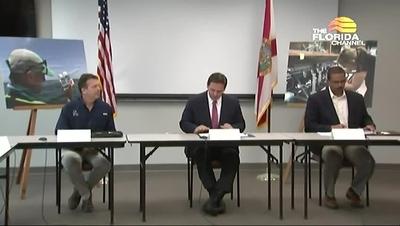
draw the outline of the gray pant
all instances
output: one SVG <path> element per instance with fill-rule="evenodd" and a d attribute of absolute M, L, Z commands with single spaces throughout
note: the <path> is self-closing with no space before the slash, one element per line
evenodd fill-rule
<path fill-rule="evenodd" d="M 82 196 L 87 195 L 90 191 L 109 171 L 111 167 L 111 163 L 103 156 L 99 153 L 93 152 L 80 152 L 69 150 L 63 150 L 62 159 L 62 164 L 64 169 L 69 176 L 71 181 L 74 186 L 74 189 L 78 191 Z M 92 169 L 89 173 L 87 178 L 85 179 L 82 169 L 82 163 L 83 159 L 92 165 Z"/>
<path fill-rule="evenodd" d="M 322 159 L 324 162 L 324 179 L 325 193 L 330 197 L 335 197 L 335 184 L 338 177 L 339 171 L 342 166 L 343 168 L 343 161 L 346 160 L 354 166 L 356 173 L 353 181 L 351 187 L 357 194 L 361 196 L 367 182 L 370 178 L 372 176 L 375 164 L 375 161 L 372 156 L 368 150 L 365 146 L 358 146 L 354 145 L 344 146 L 332 146 L 328 145 L 323 147 L 322 152 Z"/>

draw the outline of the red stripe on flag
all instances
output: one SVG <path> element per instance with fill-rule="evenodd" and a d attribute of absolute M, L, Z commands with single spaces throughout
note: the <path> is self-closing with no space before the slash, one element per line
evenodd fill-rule
<path fill-rule="evenodd" d="M 263 37 L 269 39 L 271 28 L 271 19 L 270 21 L 271 15 L 271 4 L 270 0 L 266 0 L 265 4 L 266 4 L 265 8 L 264 25 L 263 33 Z"/>
<path fill-rule="evenodd" d="M 277 55 L 277 46 L 276 39 L 272 39 L 274 40 L 271 40 L 271 55 L 272 57 Z"/>
<path fill-rule="evenodd" d="M 276 67 L 277 46 L 274 32 L 273 13 L 273 0 L 265 0 L 265 8 L 263 30 L 263 36 L 259 56 L 257 79 L 257 87 L 255 105 L 256 121 L 256 125 L 260 126 L 266 123 L 268 119 L 268 109 L 272 101 L 272 93 L 273 89 L 277 82 Z"/>
<path fill-rule="evenodd" d="M 99 8 L 98 17 L 99 15 L 99 21 L 98 28 L 99 32 L 98 37 L 98 59 L 97 74 L 99 75 L 102 86 L 102 99 L 112 107 L 113 113 L 117 112 L 116 111 L 116 104 L 114 83 L 112 65 L 112 51 L 109 31 L 110 31 L 108 16 L 108 9 L 107 0 L 98 0 Z"/>

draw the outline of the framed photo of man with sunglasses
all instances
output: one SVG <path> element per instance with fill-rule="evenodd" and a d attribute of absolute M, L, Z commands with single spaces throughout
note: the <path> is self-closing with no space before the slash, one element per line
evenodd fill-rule
<path fill-rule="evenodd" d="M 62 106 L 79 93 L 74 81 L 78 79 L 81 74 L 86 72 L 86 63 L 83 44 L 82 40 L 42 39 L 38 38 L 0 37 L 0 73 L 3 80 L 4 94 L 7 108 L 18 109 L 22 109 L 57 108 Z"/>

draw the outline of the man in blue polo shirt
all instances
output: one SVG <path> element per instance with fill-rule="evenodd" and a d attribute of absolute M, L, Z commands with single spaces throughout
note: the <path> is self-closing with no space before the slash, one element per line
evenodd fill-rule
<path fill-rule="evenodd" d="M 56 133 L 58 129 L 91 129 L 91 131 L 115 131 L 115 126 L 111 107 L 100 99 L 101 85 L 97 76 L 92 74 L 82 74 L 78 82 L 78 88 L 82 96 L 66 104 L 62 110 L 56 126 Z M 109 172 L 111 165 L 107 159 L 99 153 L 97 149 L 91 148 L 78 148 L 73 150 L 63 150 L 62 159 L 62 164 L 70 179 L 74 186 L 73 192 L 68 201 L 69 209 L 76 209 L 82 198 L 82 210 L 85 212 L 92 212 L 93 208 L 91 193 L 91 189 Z M 86 180 L 82 172 L 82 161 L 86 161 L 91 164 L 92 168 Z"/>

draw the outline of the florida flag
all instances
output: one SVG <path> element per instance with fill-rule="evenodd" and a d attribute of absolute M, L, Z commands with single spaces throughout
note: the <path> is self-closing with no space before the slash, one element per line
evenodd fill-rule
<path fill-rule="evenodd" d="M 262 127 L 266 125 L 268 118 L 268 108 L 272 101 L 272 92 L 277 83 L 277 53 L 276 38 L 274 24 L 273 4 L 273 0 L 265 0 L 265 11 L 263 31 L 263 37 L 261 46 L 259 54 L 258 71 L 257 78 L 257 88 L 255 96 L 255 103 L 256 123 L 257 127 Z"/>

